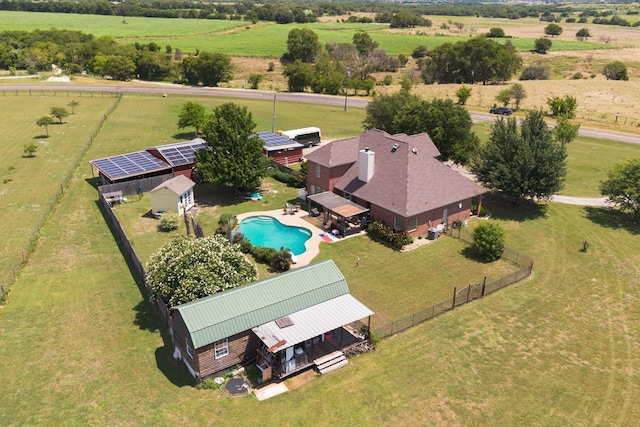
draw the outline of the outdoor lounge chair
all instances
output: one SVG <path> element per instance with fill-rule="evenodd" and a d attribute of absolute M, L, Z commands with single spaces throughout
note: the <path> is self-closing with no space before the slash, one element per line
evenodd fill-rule
<path fill-rule="evenodd" d="M 312 217 L 316 217 L 320 215 L 320 213 L 317 208 L 313 207 L 315 208 L 311 208 L 310 213 L 310 214 Z"/>

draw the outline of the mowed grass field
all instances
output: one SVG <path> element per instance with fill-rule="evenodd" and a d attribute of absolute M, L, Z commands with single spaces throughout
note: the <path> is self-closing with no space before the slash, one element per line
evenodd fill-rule
<path fill-rule="evenodd" d="M 97 129 L 102 118 L 118 98 L 81 96 L 77 93 L 71 97 L 61 90 L 58 96 L 42 96 L 34 92 L 32 97 L 28 92 L 0 95 L 0 114 L 4 118 L 0 135 L 0 222 L 2 226 L 2 243 L 0 247 L 0 284 L 8 289 L 24 260 L 28 258 L 31 245 L 37 241 L 37 230 L 41 227 L 56 201 L 56 195 L 62 192 L 82 155 L 82 151 L 90 144 L 92 135 Z M 72 109 L 67 105 L 74 100 L 78 102 L 75 112 L 64 119 L 62 125 L 57 121 L 48 127 L 49 137 L 43 127 L 37 127 L 36 122 L 40 117 L 49 115 L 51 107 L 64 107 L 71 113 Z M 33 141 L 38 147 L 34 157 L 25 157 L 23 146 Z"/>
<path fill-rule="evenodd" d="M 575 425 L 634 425 L 640 417 L 640 390 L 638 349 L 640 345 L 637 278 L 640 273 L 640 227 L 613 210 L 554 204 L 513 208 L 499 198 L 486 199 L 495 219 L 505 227 L 509 245 L 535 258 L 534 274 L 530 279 L 380 343 L 375 352 L 352 359 L 349 366 L 324 377 L 309 375 L 288 380 L 291 392 L 260 403 L 253 398 L 229 399 L 217 390 L 196 390 L 185 369 L 171 358 L 172 349 L 143 293 L 133 278 L 95 202 L 95 181 L 86 163 L 91 159 L 129 151 L 174 138 L 175 120 L 167 120 L 174 105 L 153 97 L 124 97 L 80 165 L 45 229 L 36 249 L 0 313 L 0 389 L 2 425 L 235 425 Z M 354 283 L 360 280 L 366 286 L 366 274 L 393 268 L 393 262 L 369 262 L 349 271 L 354 251 L 368 248 L 343 243 L 324 247 L 320 257 L 333 257 Z M 400 290 L 408 280 L 426 280 L 407 271 L 389 274 L 387 298 L 406 298 Z M 587 253 L 580 250 L 585 239 L 592 243 Z M 268 114 L 256 121 L 270 122 L 270 109 Z"/>

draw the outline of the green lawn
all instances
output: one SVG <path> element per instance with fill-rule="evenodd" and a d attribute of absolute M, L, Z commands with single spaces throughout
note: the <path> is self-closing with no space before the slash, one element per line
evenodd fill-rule
<path fill-rule="evenodd" d="M 194 390 L 185 369 L 171 358 L 171 350 L 143 293 L 135 282 L 95 202 L 96 193 L 87 163 L 90 159 L 145 147 L 149 140 L 171 139 L 174 124 L 155 117 L 166 113 L 160 100 L 151 103 L 144 97 L 125 97 L 83 160 L 65 194 L 44 229 L 39 243 L 0 314 L 0 389 L 3 425 L 328 425 L 634 425 L 640 417 L 637 349 L 640 345 L 637 279 L 640 275 L 640 227 L 615 211 L 557 204 L 514 208 L 499 198 L 488 197 L 486 203 L 507 231 L 507 244 L 530 255 L 536 261 L 532 278 L 381 342 L 375 352 L 352 359 L 348 367 L 312 381 L 281 396 L 260 403 L 252 398 L 229 399 L 217 390 Z M 335 259 L 360 297 L 367 298 L 367 274 L 387 275 L 387 299 L 401 298 L 403 287 L 422 282 L 428 287 L 428 278 L 406 271 L 394 275 L 384 272 L 396 260 L 363 251 L 359 268 L 349 268 L 353 258 Z M 408 255 L 415 267 L 433 256 L 427 247 Z M 326 247 L 331 251 L 352 250 L 355 239 Z M 452 267 L 446 266 L 430 273 L 449 274 Z M 580 251 L 585 238 L 592 244 L 586 253 Z M 434 248 L 457 243 L 443 238 Z M 126 127 L 131 134 L 131 143 L 125 139 Z M 411 295 L 406 312 L 416 299 Z M 140 121 L 144 107 L 147 121 Z"/>
<path fill-rule="evenodd" d="M 92 133 L 96 131 L 100 119 L 118 99 L 69 96 L 62 93 L 58 96 L 42 96 L 23 92 L 18 96 L 12 94 L 0 95 L 0 115 L 4 118 L 0 135 L 0 199 L 3 207 L 0 211 L 0 222 L 2 226 L 2 243 L 0 247 L 0 282 L 7 290 L 13 281 L 14 274 L 19 272 L 20 265 L 29 255 L 30 249 L 37 239 L 37 233 L 55 203 L 55 198 L 62 190 L 80 158 L 83 150 L 90 142 Z M 74 113 L 63 120 L 64 124 L 58 124 L 58 120 L 48 127 L 49 137 L 43 127 L 37 127 L 36 122 L 41 116 L 48 116 L 51 107 L 65 107 L 71 114 L 71 108 L 67 106 L 73 99 L 79 102 Z M 25 157 L 23 146 L 34 141 L 38 147 L 34 157 Z"/>
<path fill-rule="evenodd" d="M 461 289 L 469 283 L 481 283 L 486 275 L 488 283 L 521 268 L 504 260 L 488 264 L 480 262 L 465 254 L 468 245 L 456 239 L 444 237 L 435 244 L 424 246 L 407 253 L 401 253 L 363 236 L 343 240 L 334 244 L 321 244 L 318 260 L 333 259 L 345 276 L 353 294 L 376 313 L 371 324 L 381 326 L 451 298 L 454 287 Z M 150 208 L 150 199 L 146 193 L 140 200 L 134 195 L 128 203 L 115 207 L 115 211 L 136 252 L 143 263 L 163 245 L 176 236 L 185 234 L 185 225 L 181 222 L 179 229 L 169 233 L 158 231 L 158 220 L 146 215 Z M 230 196 L 217 198 L 214 202 L 221 205 L 211 212 L 208 207 L 198 213 L 197 218 L 207 235 L 213 234 L 220 214 L 227 213 L 235 215 L 245 212 L 280 209 L 288 201 L 295 199 L 297 191 L 267 178 L 263 186 L 271 189 L 260 203 L 253 203 L 242 198 Z M 397 281 L 404 284 L 391 295 L 388 291 L 389 284 Z M 200 196 L 200 186 L 195 186 L 196 203 L 203 203 Z M 268 274 L 266 266 L 257 265 L 262 268 L 260 279 Z M 355 268 L 358 258 L 361 264 Z"/>
<path fill-rule="evenodd" d="M 433 28 L 417 28 L 397 33 L 389 31 L 388 25 L 376 24 L 320 23 L 282 25 L 271 22 L 261 22 L 256 25 L 243 21 L 233 21 L 128 17 L 125 24 L 120 16 L 109 16 L 16 12 L 0 11 L 0 19 L 5 30 L 28 30 L 56 28 L 81 31 L 99 36 L 112 36 L 122 43 L 145 43 L 154 42 L 163 47 L 169 45 L 174 49 L 179 48 L 186 52 L 205 51 L 223 53 L 234 56 L 279 58 L 285 53 L 288 33 L 294 28 L 310 28 L 317 34 L 321 44 L 334 43 L 351 43 L 355 32 L 364 30 L 371 33 L 372 38 L 388 53 L 394 55 L 402 54 L 409 55 L 417 46 L 425 45 L 432 49 L 442 44 L 468 40 L 469 35 L 448 34 Z M 563 40 L 553 40 L 552 51 L 567 51 L 591 49 L 603 49 L 612 47 L 594 40 L 589 41 Z M 523 37 L 510 39 L 518 51 L 531 51 L 534 46 L 534 38 Z M 517 19 L 516 24 L 523 26 L 540 25 L 540 23 Z M 484 20 L 488 23 L 496 21 Z"/>

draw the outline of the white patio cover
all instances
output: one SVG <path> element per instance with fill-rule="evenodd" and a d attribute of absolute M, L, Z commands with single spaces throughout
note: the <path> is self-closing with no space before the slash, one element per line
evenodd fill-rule
<path fill-rule="evenodd" d="M 305 341 L 348 324 L 367 317 L 374 313 L 348 293 L 341 296 L 288 315 L 293 324 L 280 329 L 275 320 L 251 329 L 261 339 L 269 349 L 282 341 L 286 341 L 278 347 L 273 348 L 273 352 L 279 351 L 283 349 Z"/>

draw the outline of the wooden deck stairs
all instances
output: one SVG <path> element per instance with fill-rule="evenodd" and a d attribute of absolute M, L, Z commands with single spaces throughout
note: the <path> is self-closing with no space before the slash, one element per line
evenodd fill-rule
<path fill-rule="evenodd" d="M 346 357 L 342 351 L 336 351 L 327 355 L 314 360 L 314 362 L 318 370 L 321 374 L 325 374 L 345 366 L 349 363 Z"/>

